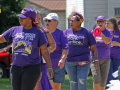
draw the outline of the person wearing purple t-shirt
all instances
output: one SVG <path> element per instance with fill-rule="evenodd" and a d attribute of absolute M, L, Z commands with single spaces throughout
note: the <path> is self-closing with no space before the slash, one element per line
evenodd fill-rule
<path fill-rule="evenodd" d="M 16 26 L 11 28 L 5 32 L 1 35 L 0 36 L 0 43 L 11 41 L 13 41 L 13 53 L 12 58 L 13 60 L 11 68 L 10 73 L 11 82 L 13 90 L 33 90 L 40 75 L 40 66 L 41 60 L 38 52 L 38 48 L 40 49 L 43 57 L 44 57 L 47 64 L 48 68 L 53 68 L 52 67 L 51 62 L 50 63 L 50 58 L 46 43 L 46 39 L 42 31 L 37 28 L 36 26 L 35 17 L 36 19 L 36 14 L 34 10 L 30 8 L 24 8 L 21 13 L 16 16 L 20 17 L 19 23 L 20 21 L 21 26 Z M 49 75 L 51 79 L 53 76 L 53 71 L 50 69 L 49 70 Z"/>
<path fill-rule="evenodd" d="M 105 88 L 106 83 L 109 69 L 110 63 L 110 52 L 111 42 L 110 44 L 112 36 L 112 35 L 109 30 L 105 28 L 106 26 L 105 27 L 106 23 L 106 20 L 104 16 L 102 15 L 101 15 L 97 17 L 96 22 L 97 25 L 101 31 L 100 35 L 96 36 L 94 36 L 96 40 L 96 46 L 98 54 L 99 66 L 97 70 L 95 72 L 94 68 L 94 64 L 92 62 L 91 65 L 91 70 L 93 78 L 93 89 L 96 90 L 104 90 Z"/>
<path fill-rule="evenodd" d="M 91 61 L 89 48 L 89 46 L 93 54 L 95 61 L 94 60 L 95 67 L 93 68 L 97 69 L 98 68 L 98 64 L 97 53 L 96 44 L 95 46 L 96 42 L 95 39 L 91 31 L 85 28 L 81 27 L 81 25 L 84 20 L 82 15 L 78 13 L 76 13 L 71 17 L 70 22 L 70 24 L 71 28 L 64 31 L 64 33 L 67 37 L 69 42 L 69 49 L 68 54 L 66 59 L 66 63 L 65 66 L 69 77 L 70 85 L 71 89 L 69 90 L 87 90 L 87 78 L 90 68 L 90 63 Z"/>
<path fill-rule="evenodd" d="M 110 59 L 111 57 L 110 67 L 109 71 L 106 85 L 110 83 L 109 81 L 111 80 L 115 80 L 119 78 L 115 78 L 112 76 L 112 72 L 113 73 L 118 70 L 118 68 L 120 65 L 120 29 L 118 29 L 117 21 L 116 18 L 108 18 L 106 23 L 108 30 L 109 28 L 112 32 L 113 34 L 112 38 L 111 47 Z M 107 90 L 107 87 L 106 88 Z"/>
<path fill-rule="evenodd" d="M 64 36 L 63 31 L 57 28 L 59 20 L 59 18 L 57 14 L 55 13 L 50 13 L 45 17 L 42 19 L 45 21 L 46 27 L 50 32 L 52 35 L 56 43 L 56 49 L 51 53 L 50 54 L 52 64 L 54 76 L 53 77 L 50 81 L 53 87 L 53 90 L 60 90 L 61 88 L 61 83 L 64 83 L 65 77 L 65 68 L 64 64 L 68 51 L 68 41 L 66 36 Z"/>
<path fill-rule="evenodd" d="M 42 71 L 41 75 L 38 80 L 34 89 L 35 90 L 51 90 L 52 88 L 52 87 L 49 81 L 46 70 L 47 66 L 45 61 L 42 57 L 41 55 L 42 60 Z M 35 11 L 37 15 L 36 16 L 36 21 L 38 22 L 37 27 L 44 32 L 45 36 L 47 40 L 47 46 L 49 53 L 53 52 L 56 48 L 56 44 L 52 36 L 52 35 L 46 28 L 42 27 L 41 20 L 41 16 L 40 11 L 37 10 Z M 40 51 L 38 52 L 41 54 Z"/>

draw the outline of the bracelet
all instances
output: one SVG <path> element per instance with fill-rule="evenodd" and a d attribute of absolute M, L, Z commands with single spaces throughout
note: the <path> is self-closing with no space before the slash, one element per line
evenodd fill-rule
<path fill-rule="evenodd" d="M 96 60 L 94 61 L 98 61 L 100 60 Z"/>
<path fill-rule="evenodd" d="M 94 58 L 92 62 L 94 63 L 96 61 L 100 61 L 96 59 L 95 61 Z"/>
<path fill-rule="evenodd" d="M 52 68 L 48 68 L 48 69 L 52 69 L 53 70 Z"/>

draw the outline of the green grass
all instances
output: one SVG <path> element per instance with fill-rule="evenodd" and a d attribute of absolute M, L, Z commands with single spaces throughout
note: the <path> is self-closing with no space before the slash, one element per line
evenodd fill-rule
<path fill-rule="evenodd" d="M 4 78 L 3 78 L 1 79 L 0 80 L 0 90 L 12 90 L 12 88 L 10 80 L 7 78 L 8 79 Z"/>
<path fill-rule="evenodd" d="M 1 79 L 0 80 L 0 90 L 12 90 L 11 84 L 9 79 L 7 78 L 3 78 Z M 70 90 L 70 85 L 68 75 L 65 75 L 65 83 L 62 84 L 61 90 Z M 87 90 L 93 90 L 92 84 L 93 86 L 92 81 L 92 77 L 90 75 L 87 80 Z"/>

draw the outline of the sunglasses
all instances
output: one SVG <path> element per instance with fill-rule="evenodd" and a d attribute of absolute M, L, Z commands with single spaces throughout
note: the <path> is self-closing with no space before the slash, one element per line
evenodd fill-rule
<path fill-rule="evenodd" d="M 52 21 L 50 20 L 45 20 L 46 23 L 47 21 L 50 22 Z"/>
<path fill-rule="evenodd" d="M 105 23 L 108 24 L 112 24 L 110 23 Z"/>
<path fill-rule="evenodd" d="M 75 19 L 70 19 L 69 21 L 73 22 Z"/>
<path fill-rule="evenodd" d="M 106 21 L 97 21 L 97 24 L 103 23 L 102 24 Z"/>
<path fill-rule="evenodd" d="M 78 20 L 72 19 L 68 20 L 72 22 L 75 21 L 80 21 Z"/>

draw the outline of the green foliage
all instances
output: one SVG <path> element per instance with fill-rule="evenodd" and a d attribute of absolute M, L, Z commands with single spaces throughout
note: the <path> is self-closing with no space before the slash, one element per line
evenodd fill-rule
<path fill-rule="evenodd" d="M 19 19 L 16 15 L 20 13 L 21 13 L 21 11 L 25 6 L 25 4 L 27 0 L 0 0 L 0 7 L 1 11 L 0 16 L 0 34 L 1 34 L 10 28 L 14 26 L 18 26 L 19 24 Z"/>
<path fill-rule="evenodd" d="M 19 22 L 18 17 L 15 16 L 20 13 L 23 8 L 25 7 L 25 2 L 28 0 L 0 0 L 0 7 L 1 11 L 0 16 L 0 34 L 1 34 L 9 28 L 13 26 L 19 25 Z"/>

